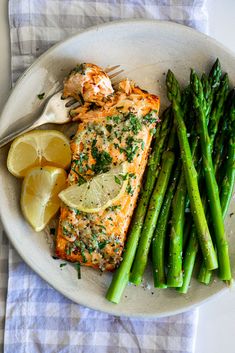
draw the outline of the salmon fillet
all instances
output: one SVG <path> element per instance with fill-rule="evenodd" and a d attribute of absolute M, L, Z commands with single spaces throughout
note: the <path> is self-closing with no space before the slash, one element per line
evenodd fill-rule
<path fill-rule="evenodd" d="M 56 255 L 63 259 L 104 270 L 113 271 L 120 263 L 128 229 L 137 200 L 143 175 L 147 161 L 155 125 L 158 121 L 159 103 L 159 98 L 142 90 L 131 82 L 124 80 L 119 85 L 118 89 L 113 93 L 107 96 L 98 104 L 94 104 L 94 99 L 84 103 L 84 105 L 72 111 L 73 119 L 79 121 L 77 133 L 71 141 L 72 159 L 71 168 L 68 178 L 68 185 L 80 184 L 88 180 L 97 174 L 106 172 L 120 163 L 127 162 L 127 178 L 128 182 L 126 190 L 113 205 L 97 213 L 85 213 L 64 205 L 61 207 L 59 223 L 56 240 Z"/>

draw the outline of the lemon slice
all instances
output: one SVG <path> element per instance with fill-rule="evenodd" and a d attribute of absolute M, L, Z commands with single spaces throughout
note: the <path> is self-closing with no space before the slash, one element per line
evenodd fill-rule
<path fill-rule="evenodd" d="M 116 167 L 115 167 L 108 172 L 96 176 L 89 181 L 81 185 L 75 184 L 60 192 L 59 197 L 67 206 L 72 207 L 84 212 L 89 213 L 93 213 L 98 212 L 112 205 L 116 201 L 120 198 L 125 191 L 127 184 L 126 176 L 126 172 L 127 168 L 126 163 L 124 163 Z"/>
<path fill-rule="evenodd" d="M 51 166 L 46 166 L 44 167 L 35 167 L 30 170 L 25 177 L 23 181 L 21 197 L 21 206 L 23 214 L 26 219 L 31 225 L 35 231 L 41 231 L 47 224 L 59 209 L 61 202 L 57 194 L 65 187 L 67 176 L 66 172 L 63 169 Z"/>
<path fill-rule="evenodd" d="M 65 135 L 58 131 L 54 130 L 36 130 L 22 135 L 14 140 L 9 151 L 7 161 L 7 167 L 10 172 L 17 177 L 24 177 L 29 169 L 36 166 L 51 165 L 67 169 L 71 161 L 71 153 L 69 141 Z"/>

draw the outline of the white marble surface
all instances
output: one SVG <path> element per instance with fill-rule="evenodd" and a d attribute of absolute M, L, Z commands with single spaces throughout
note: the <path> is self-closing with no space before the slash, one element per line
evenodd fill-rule
<path fill-rule="evenodd" d="M 235 290 L 232 290 L 209 302 L 200 307 L 199 312 L 199 322 L 196 342 L 195 353 L 235 353 Z M 235 0 L 208 0 L 209 18 L 209 34 L 221 42 L 235 52 L 234 26 L 235 22 Z M 0 102 L 0 109 L 1 109 L 9 93 L 10 87 L 10 62 L 9 41 L 7 11 L 8 0 L 0 0 L 0 50 L 1 54 L 0 59 L 0 85 L 1 89 Z"/>

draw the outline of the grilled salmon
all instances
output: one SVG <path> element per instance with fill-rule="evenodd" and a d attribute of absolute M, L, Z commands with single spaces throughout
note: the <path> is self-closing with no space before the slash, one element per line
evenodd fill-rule
<path fill-rule="evenodd" d="M 109 79 L 102 69 L 92 64 L 84 64 L 71 72 L 64 84 L 64 96 L 83 97 L 84 104 L 71 112 L 74 121 L 79 121 L 77 132 L 71 141 L 72 159 L 71 168 L 68 178 L 68 185 L 81 184 L 100 173 L 104 173 L 120 163 L 127 162 L 127 172 L 126 177 L 128 181 L 125 193 L 111 206 L 97 213 L 85 213 L 64 205 L 61 207 L 59 223 L 56 240 L 56 253 L 58 257 L 102 270 L 113 271 L 120 263 L 128 229 L 137 200 L 141 184 L 142 177 L 146 166 L 151 142 L 155 127 L 158 122 L 159 98 L 141 89 L 129 80 L 123 80 L 114 92 Z"/>

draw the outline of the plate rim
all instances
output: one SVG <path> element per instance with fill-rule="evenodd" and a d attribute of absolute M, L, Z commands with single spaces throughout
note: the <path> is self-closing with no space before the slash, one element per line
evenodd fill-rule
<path fill-rule="evenodd" d="M 35 66 L 47 55 L 62 44 L 78 36 L 95 30 L 97 31 L 106 27 L 111 27 L 122 24 L 126 24 L 130 23 L 130 24 L 142 22 L 143 23 L 148 23 L 157 24 L 163 26 L 167 26 L 178 27 L 183 29 L 187 31 L 191 31 L 192 32 L 200 37 L 210 41 L 235 58 L 235 52 L 217 40 L 207 34 L 206 34 L 186 25 L 181 24 L 173 21 L 169 21 L 153 19 L 147 19 L 139 18 L 137 19 L 131 19 L 117 20 L 108 22 L 101 24 L 95 25 L 79 31 L 58 42 L 53 45 L 38 57 L 34 61 L 27 69 L 23 71 L 23 72 L 14 85 L 10 91 L 6 101 L 0 113 L 0 120 L 6 109 L 9 103 L 10 97 L 20 84 L 21 82 L 31 69 Z"/>
<path fill-rule="evenodd" d="M 143 314 L 139 313 L 135 314 L 129 313 L 127 314 L 120 309 L 117 314 L 118 305 L 113 305 L 114 310 L 104 309 L 98 309 L 93 305 L 88 305 L 81 300 L 76 301 L 72 295 L 64 290 L 59 285 L 50 283 L 46 278 L 43 273 L 40 272 L 40 269 L 35 266 L 25 257 L 23 251 L 14 239 L 14 238 L 11 234 L 10 226 L 4 216 L 3 209 L 3 205 L 0 201 L 0 218 L 2 222 L 4 230 L 10 242 L 23 260 L 31 269 L 53 288 L 67 298 L 69 298 L 72 302 L 89 308 L 101 312 L 118 316 L 138 318 L 159 318 L 182 313 L 196 308 L 204 304 L 209 301 L 214 300 L 230 289 L 225 287 L 208 297 L 196 303 L 191 303 L 185 304 L 184 308 L 167 311 L 163 313 Z M 14 92 L 16 91 L 26 75 L 42 60 L 50 53 L 58 47 L 68 41 L 87 33 L 100 30 L 104 28 L 113 27 L 120 25 L 125 25 L 137 23 L 142 23 L 166 26 L 178 27 L 184 30 L 195 33 L 194 35 L 209 41 L 227 53 L 235 59 L 235 53 L 230 49 L 218 41 L 208 35 L 198 31 L 195 29 L 188 26 L 171 21 L 147 19 L 127 19 L 123 20 L 118 20 L 92 26 L 86 29 L 77 32 L 53 45 L 41 55 L 25 70 L 17 81 L 13 88 L 12 88 L 0 114 L 0 120 L 7 110 L 10 103 L 10 99 Z"/>

